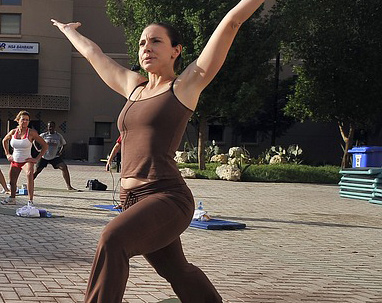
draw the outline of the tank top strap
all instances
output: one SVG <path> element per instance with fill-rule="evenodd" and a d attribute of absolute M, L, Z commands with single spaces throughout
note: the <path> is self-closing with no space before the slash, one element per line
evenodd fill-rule
<path fill-rule="evenodd" d="M 171 85 L 170 89 L 173 94 L 175 95 L 174 90 L 174 84 L 177 79 L 176 77 L 172 82 Z"/>
<path fill-rule="evenodd" d="M 17 139 L 16 137 L 18 133 L 18 128 L 16 128 L 16 130 L 14 134 L 13 135 L 14 138 Z"/>
<path fill-rule="evenodd" d="M 29 128 L 27 128 L 26 132 L 23 137 L 20 137 L 20 139 L 30 138 L 29 137 Z M 19 129 L 17 127 L 16 130 L 13 136 L 16 140 L 17 138 L 17 134 L 19 133 Z M 20 134 L 21 136 L 21 131 Z"/>
<path fill-rule="evenodd" d="M 150 81 L 145 81 L 141 83 L 136 86 L 130 94 L 128 98 L 128 100 L 130 100 L 132 95 L 136 90 L 137 88 L 144 85 L 148 83 Z"/>

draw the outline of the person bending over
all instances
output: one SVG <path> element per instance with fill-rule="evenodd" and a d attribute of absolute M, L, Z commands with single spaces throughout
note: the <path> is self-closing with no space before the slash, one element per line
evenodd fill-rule
<path fill-rule="evenodd" d="M 68 168 L 66 164 L 63 160 L 61 155 L 62 155 L 64 147 L 67 144 L 63 136 L 55 130 L 56 125 L 54 121 L 49 121 L 47 125 L 48 131 L 40 134 L 40 135 L 48 145 L 48 149 L 47 151 L 38 162 L 36 166 L 36 170 L 33 175 L 35 179 L 48 164 L 52 165 L 54 169 L 59 169 L 62 171 L 62 175 L 65 181 L 68 190 L 77 190 L 71 186 L 70 176 Z M 40 151 L 40 148 L 35 143 L 35 148 Z"/>

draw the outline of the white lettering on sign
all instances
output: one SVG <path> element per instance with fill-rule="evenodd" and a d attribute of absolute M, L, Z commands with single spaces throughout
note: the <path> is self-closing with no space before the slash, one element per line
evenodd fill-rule
<path fill-rule="evenodd" d="M 0 41 L 0 53 L 19 53 L 34 54 L 38 54 L 39 52 L 39 43 L 35 42 L 4 42 Z"/>

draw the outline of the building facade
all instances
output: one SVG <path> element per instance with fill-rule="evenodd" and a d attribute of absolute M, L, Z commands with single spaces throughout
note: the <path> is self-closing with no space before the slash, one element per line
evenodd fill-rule
<path fill-rule="evenodd" d="M 127 66 L 126 46 L 123 29 L 112 26 L 106 14 L 105 6 L 106 0 L 0 0 L 0 83 L 0 131 L 2 138 L 15 125 L 14 118 L 20 110 L 28 110 L 31 115 L 31 126 L 41 132 L 46 130 L 47 121 L 56 121 L 57 130 L 63 134 L 68 143 L 65 153 L 66 158 L 87 159 L 87 147 L 90 137 L 104 137 L 103 158 L 110 150 L 118 136 L 116 121 L 118 114 L 126 99 L 111 90 L 102 82 L 86 60 L 74 49 L 66 38 L 51 22 L 51 18 L 64 22 L 80 21 L 82 25 L 78 30 L 95 42 L 111 57 L 123 66 Z"/>
<path fill-rule="evenodd" d="M 65 37 L 51 22 L 51 18 L 64 22 L 80 21 L 82 25 L 78 30 L 99 45 L 103 51 L 123 66 L 129 66 L 123 29 L 114 27 L 106 15 L 106 0 L 0 0 L 0 134 L 2 138 L 16 124 L 13 120 L 19 111 L 25 109 L 31 113 L 31 126 L 41 132 L 46 130 L 47 121 L 56 121 L 57 130 L 64 135 L 67 142 L 65 156 L 70 159 L 87 159 L 90 138 L 95 137 L 105 138 L 102 148 L 102 158 L 106 157 L 118 136 L 116 121 L 125 99 L 106 86 L 89 64 L 71 45 Z M 307 162 L 315 164 L 339 164 L 342 155 L 340 135 L 336 124 L 326 124 L 308 123 L 298 123 L 286 132 L 284 136 L 276 139 L 276 144 L 286 147 L 291 144 L 299 144 L 308 157 Z M 244 145 L 254 157 L 270 147 L 270 138 L 254 130 L 233 139 L 232 130 L 226 125 L 209 125 L 208 140 L 215 140 L 224 152 L 234 145 Z M 197 130 L 190 125 L 184 138 L 196 144 Z M 281 77 L 291 76 L 291 69 L 284 66 Z M 274 4 L 275 0 L 266 1 L 266 12 Z"/>

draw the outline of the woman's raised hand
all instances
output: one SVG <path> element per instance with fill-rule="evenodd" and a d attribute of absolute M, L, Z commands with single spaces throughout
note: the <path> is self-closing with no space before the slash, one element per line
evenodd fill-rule
<path fill-rule="evenodd" d="M 126 90 L 129 74 L 135 82 L 133 82 L 132 86 L 136 83 L 138 84 L 144 81 L 145 78 L 134 72 L 132 72 L 128 69 L 120 65 L 112 59 L 102 52 L 101 48 L 91 40 L 81 34 L 77 29 L 82 24 L 79 22 L 74 22 L 65 24 L 54 19 L 51 19 L 52 24 L 58 28 L 68 39 L 79 53 L 89 61 L 92 66 L 100 76 L 105 83 L 112 89 L 118 93 L 124 96 L 129 94 Z"/>
<path fill-rule="evenodd" d="M 51 19 L 51 21 L 53 24 L 53 25 L 57 27 L 63 32 L 69 29 L 73 29 L 76 30 L 82 24 L 79 22 L 74 22 L 65 24 L 58 21 L 54 19 Z"/>

